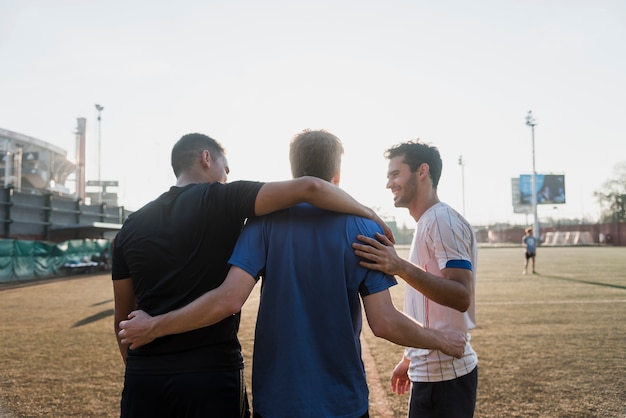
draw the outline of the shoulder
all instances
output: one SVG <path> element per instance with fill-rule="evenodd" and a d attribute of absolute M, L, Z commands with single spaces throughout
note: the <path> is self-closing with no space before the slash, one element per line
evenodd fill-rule
<path fill-rule="evenodd" d="M 440 202 L 427 210 L 420 218 L 418 222 L 421 228 L 452 229 L 470 229 L 471 231 L 472 228 L 468 221 L 454 209 L 446 203 Z"/>
<path fill-rule="evenodd" d="M 220 198 L 224 198 L 226 202 L 248 200 L 254 200 L 264 183 L 252 181 L 245 181 L 241 180 L 230 183 L 207 183 L 192 185 L 189 190 L 186 190 L 187 193 L 201 194 L 205 197 L 212 196 L 210 197 L 217 196 Z"/>
<path fill-rule="evenodd" d="M 228 188 L 245 189 L 259 189 L 266 183 L 255 181 L 240 180 L 229 183 L 222 184 L 220 183 L 213 183 L 213 184 Z"/>
<path fill-rule="evenodd" d="M 346 228 L 358 234 L 374 237 L 376 233 L 383 233 L 383 229 L 379 224 L 374 221 L 370 219 L 354 215 L 346 215 L 340 214 L 336 216 L 344 217 L 346 221 Z"/>

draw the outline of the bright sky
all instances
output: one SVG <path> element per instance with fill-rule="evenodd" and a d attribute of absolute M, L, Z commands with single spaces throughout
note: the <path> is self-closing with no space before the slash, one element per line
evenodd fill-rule
<path fill-rule="evenodd" d="M 102 105 L 101 179 L 120 181 L 120 203 L 133 210 L 153 199 L 175 182 L 168 160 L 173 143 L 186 132 L 205 132 L 227 147 L 232 180 L 247 179 L 267 181 L 289 179 L 288 141 L 304 128 L 328 130 L 343 139 L 345 151 L 341 186 L 363 203 L 401 222 L 411 223 L 406 210 L 393 208 L 391 193 L 385 189 L 387 164 L 382 152 L 399 142 L 419 138 L 438 146 L 445 162 L 438 195 L 477 225 L 497 222 L 532 223 L 532 216 L 512 213 L 511 178 L 532 172 L 532 131 L 524 122 L 529 109 L 536 119 L 535 152 L 537 173 L 565 174 L 567 204 L 539 206 L 539 218 L 597 218 L 601 210 L 592 195 L 612 174 L 614 165 L 626 160 L 626 3 L 622 0 L 542 0 L 346 1 L 182 1 L 3 0 L 0 5 L 0 127 L 50 142 L 65 149 L 74 160 L 76 117 L 87 117 L 88 179 L 98 179 L 98 133 L 96 103 Z M 464 169 L 457 162 L 462 154 Z"/>

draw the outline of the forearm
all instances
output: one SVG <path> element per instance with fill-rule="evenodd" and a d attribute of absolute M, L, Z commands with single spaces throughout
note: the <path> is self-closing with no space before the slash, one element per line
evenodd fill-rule
<path fill-rule="evenodd" d="M 256 283 L 253 277 L 240 268 L 232 266 L 226 279 L 218 288 L 211 290 L 189 304 L 177 310 L 153 317 L 141 310 L 131 312 L 128 319 L 120 323 L 120 336 L 123 342 L 130 344 L 130 349 L 135 349 L 150 342 L 159 337 L 172 334 L 177 334 L 212 325 L 233 314 L 239 312 Z"/>
<path fill-rule="evenodd" d="M 320 181 L 315 186 L 308 190 L 306 200 L 309 203 L 320 208 L 340 213 L 344 213 L 351 214 L 374 220 L 378 219 L 376 213 L 370 208 L 363 205 L 357 201 L 350 195 L 340 188 L 326 181 Z"/>
<path fill-rule="evenodd" d="M 179 309 L 160 315 L 153 317 L 150 321 L 150 328 L 148 333 L 151 337 L 156 338 L 172 334 L 177 334 L 190 331 L 212 325 L 237 312 L 241 309 L 241 304 L 231 303 L 227 295 L 223 295 L 218 291 L 212 291 L 202 296 L 191 303 Z"/>
<path fill-rule="evenodd" d="M 290 207 L 299 203 L 305 202 L 320 208 L 340 213 L 347 213 L 372 219 L 376 217 L 374 211 L 358 202 L 347 193 L 338 187 L 320 178 L 306 176 L 289 181 L 265 183 L 260 189 L 255 202 L 255 214 L 259 216 Z"/>
<path fill-rule="evenodd" d="M 427 349 L 444 350 L 444 341 L 441 335 L 438 331 L 423 327 L 419 322 L 396 310 L 396 311 L 385 317 L 384 325 L 380 323 L 373 331 L 376 336 L 402 346 Z"/>
<path fill-rule="evenodd" d="M 385 234 L 391 241 L 395 241 L 391 230 L 372 209 L 360 203 L 340 188 L 324 180 L 314 177 L 306 176 L 289 181 L 265 183 L 260 189 L 255 202 L 255 215 L 260 216 L 291 207 L 297 204 L 306 202 L 319 208 L 340 213 L 351 214 L 373 220 L 382 227 Z"/>
<path fill-rule="evenodd" d="M 379 217 L 377 213 L 370 208 L 360 203 L 342 189 L 327 182 L 323 181 L 321 187 L 321 191 L 314 193 L 310 198 L 309 203 L 320 208 L 340 213 L 352 214 L 358 216 L 372 220 L 382 227 L 385 236 L 393 243 L 396 241 L 391 230 L 387 224 Z"/>
<path fill-rule="evenodd" d="M 365 310 L 370 327 L 375 335 L 402 346 L 438 350 L 458 358 L 462 356 L 465 345 L 465 333 L 458 331 L 439 331 L 425 328 L 418 322 L 412 318 L 398 311 L 393 305 L 389 291 L 375 293 L 367 296 L 363 300 Z"/>
<path fill-rule="evenodd" d="M 470 295 L 467 287 L 457 281 L 434 275 L 426 271 L 407 260 L 402 259 L 400 268 L 397 275 L 404 280 L 407 284 L 415 289 L 431 300 L 441 305 L 449 307 L 464 313 L 468 308 L 470 303 Z"/>

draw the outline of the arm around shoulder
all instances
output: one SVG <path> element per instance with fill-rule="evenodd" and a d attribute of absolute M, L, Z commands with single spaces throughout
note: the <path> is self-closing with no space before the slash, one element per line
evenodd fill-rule
<path fill-rule="evenodd" d="M 277 210 L 285 209 L 300 203 L 308 203 L 321 208 L 337 212 L 354 214 L 372 219 L 374 215 L 372 210 L 359 203 L 346 192 L 330 183 L 316 177 L 304 176 L 292 180 L 266 183 L 260 189 L 256 199 L 255 210 L 256 215 L 264 215 Z"/>
<path fill-rule="evenodd" d="M 364 297 L 363 302 L 368 322 L 372 331 L 376 336 L 402 346 L 438 350 L 455 357 L 460 358 L 463 354 L 466 342 L 465 334 L 460 331 L 439 331 L 423 327 L 420 323 L 400 312 L 394 306 L 388 291 L 383 291 Z"/>
<path fill-rule="evenodd" d="M 305 176 L 286 181 L 265 183 L 260 189 L 255 202 L 255 215 L 260 216 L 279 210 L 285 209 L 300 203 L 308 203 L 319 208 L 336 212 L 350 214 L 370 219 L 378 223 L 384 229 L 385 235 L 393 241 L 393 235 L 390 229 L 371 208 L 364 206 L 342 189 L 324 180 L 315 177 Z"/>

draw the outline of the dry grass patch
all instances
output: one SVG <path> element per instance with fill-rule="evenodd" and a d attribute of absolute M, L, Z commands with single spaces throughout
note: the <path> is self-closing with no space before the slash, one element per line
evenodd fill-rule
<path fill-rule="evenodd" d="M 540 248 L 537 266 L 540 275 L 521 276 L 523 258 L 521 249 L 480 249 L 479 254 L 479 283 L 477 291 L 478 329 L 473 332 L 473 342 L 479 356 L 479 389 L 476 417 L 626 417 L 626 275 L 626 248 L 586 248 Z M 113 306 L 111 278 L 100 274 L 0 291 L 0 310 L 4 316 L 0 326 L 0 417 L 117 417 L 123 380 L 123 366 L 113 334 L 112 313 Z M 373 336 L 365 323 L 363 337 L 375 364 L 369 366 L 368 378 L 371 387 L 378 385 L 385 399 L 375 390 L 371 391 L 372 417 L 406 417 L 408 398 L 390 393 L 389 376 L 402 354 L 402 348 Z M 247 366 L 247 379 L 250 386 L 251 358 L 258 293 L 256 288 L 243 310 L 240 334 Z M 401 307 L 403 294 L 401 285 L 393 288 L 392 293 L 396 306 Z"/>

